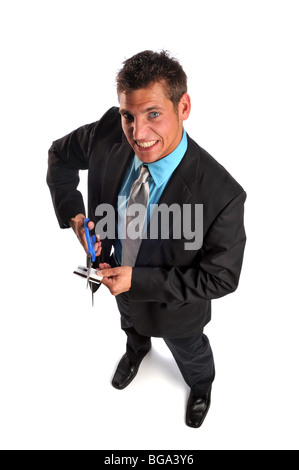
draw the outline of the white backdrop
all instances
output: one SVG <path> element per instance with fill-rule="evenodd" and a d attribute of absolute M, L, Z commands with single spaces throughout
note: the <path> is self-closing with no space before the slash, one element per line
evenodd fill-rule
<path fill-rule="evenodd" d="M 297 185 L 299 84 L 298 61 L 298 2 L 290 0 L 205 0 L 155 0 L 145 3 L 139 1 L 51 0 L 17 0 L 0 4 L 1 59 L 1 199 L 2 205 L 1 256 L 0 379 L 0 449 L 226 449 L 298 449 L 298 339 L 297 270 L 298 262 Z M 209 415 L 201 429 L 187 428 L 183 422 L 188 391 L 172 358 L 162 340 L 154 339 L 153 348 L 130 387 L 120 392 L 111 387 L 110 380 L 125 345 L 115 302 L 103 285 L 96 296 L 94 309 L 84 282 L 71 273 L 76 266 L 85 262 L 85 256 L 71 230 L 59 230 L 46 184 L 47 152 L 51 142 L 83 124 L 98 120 L 111 105 L 116 105 L 115 76 L 124 59 L 144 49 L 167 49 L 180 60 L 189 78 L 192 112 L 185 126 L 188 133 L 232 173 L 247 191 L 246 226 L 248 240 L 239 289 L 234 294 L 213 302 L 213 320 L 206 329 L 214 350 L 217 372 Z M 86 175 L 82 174 L 81 188 L 86 198 Z"/>

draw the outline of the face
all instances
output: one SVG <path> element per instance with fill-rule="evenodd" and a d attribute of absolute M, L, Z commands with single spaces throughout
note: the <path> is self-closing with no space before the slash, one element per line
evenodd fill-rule
<path fill-rule="evenodd" d="M 163 158 L 171 153 L 179 144 L 182 138 L 183 126 L 183 121 L 188 118 L 190 111 L 190 97 L 186 94 L 183 95 L 176 111 L 173 104 L 168 98 L 165 93 L 164 86 L 160 83 L 154 83 L 149 86 L 129 93 L 123 92 L 119 94 L 120 111 L 123 130 L 129 143 L 140 160 L 145 163 L 151 163 Z"/>

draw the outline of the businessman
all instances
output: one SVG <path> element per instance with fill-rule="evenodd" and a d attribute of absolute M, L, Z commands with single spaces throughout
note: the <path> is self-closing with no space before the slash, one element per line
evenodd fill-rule
<path fill-rule="evenodd" d="M 211 301 L 233 292 L 238 286 L 246 238 L 243 221 L 244 205 L 246 194 L 236 180 L 212 157 L 188 136 L 183 125 L 190 113 L 191 103 L 187 90 L 187 77 L 180 63 L 166 52 L 143 51 L 126 60 L 116 79 L 119 107 L 111 107 L 99 121 L 81 127 L 53 143 L 49 151 L 49 165 L 47 178 L 60 228 L 72 227 L 83 247 L 87 251 L 84 229 L 85 209 L 82 196 L 77 189 L 79 170 L 88 170 L 88 205 L 89 227 L 97 233 L 97 258 L 94 265 L 103 276 L 102 282 L 116 298 L 121 320 L 121 327 L 126 334 L 126 350 L 117 367 L 111 384 L 121 391 L 132 382 L 143 359 L 151 348 L 151 337 L 161 337 L 169 348 L 190 390 L 186 411 L 186 425 L 196 428 L 201 426 L 210 407 L 212 386 L 215 376 L 215 370 L 212 349 L 203 328 L 211 320 Z"/>

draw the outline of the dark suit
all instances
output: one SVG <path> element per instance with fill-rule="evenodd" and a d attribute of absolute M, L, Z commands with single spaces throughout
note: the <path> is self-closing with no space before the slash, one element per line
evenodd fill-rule
<path fill-rule="evenodd" d="M 161 198 L 160 203 L 173 204 L 203 204 L 203 246 L 198 250 L 184 250 L 185 239 L 154 240 L 148 239 L 143 241 L 133 271 L 129 308 L 131 321 L 136 331 L 142 335 L 169 338 L 180 338 L 190 336 L 201 331 L 211 318 L 211 299 L 216 299 L 232 292 L 237 288 L 241 269 L 246 238 L 243 223 L 243 214 L 246 195 L 242 188 L 220 164 L 188 137 L 188 149 L 180 164 L 174 172 Z M 88 168 L 88 215 L 96 223 L 95 208 L 102 203 L 109 203 L 116 207 L 118 194 L 127 168 L 135 154 L 123 134 L 118 108 L 114 107 L 107 111 L 100 121 L 82 127 L 53 143 L 49 151 L 49 168 L 47 178 L 60 227 L 69 227 L 68 220 L 79 213 L 85 213 L 82 195 L 76 190 L 79 180 L 77 171 Z M 113 241 L 106 239 L 102 244 L 101 261 L 108 262 Z"/>

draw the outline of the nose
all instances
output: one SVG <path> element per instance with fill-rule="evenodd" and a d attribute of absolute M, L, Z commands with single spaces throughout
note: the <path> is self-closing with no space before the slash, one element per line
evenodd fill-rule
<path fill-rule="evenodd" d="M 143 119 L 137 118 L 139 119 L 136 118 L 133 123 L 133 139 L 136 140 L 134 141 L 139 140 L 139 141 L 145 139 L 147 131 L 147 127 L 146 124 Z"/>

